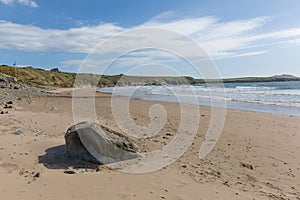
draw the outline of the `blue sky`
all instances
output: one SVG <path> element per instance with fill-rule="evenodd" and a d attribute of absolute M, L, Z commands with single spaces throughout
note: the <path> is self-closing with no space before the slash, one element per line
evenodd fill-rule
<path fill-rule="evenodd" d="M 0 64 L 12 65 L 16 61 L 18 66 L 30 65 L 36 67 L 48 69 L 58 66 L 64 71 L 76 72 L 84 59 L 100 44 L 114 37 L 120 37 L 124 32 L 151 27 L 170 30 L 180 34 L 196 43 L 207 52 L 208 56 L 213 59 L 222 77 L 257 76 L 266 76 L 286 73 L 300 76 L 299 64 L 300 60 L 300 0 L 265 0 L 245 0 L 241 2 L 230 0 L 226 1 L 210 0 L 205 1 L 193 0 L 181 1 L 177 0 L 169 1 L 154 0 L 150 1 L 133 0 L 129 1 L 99 0 L 56 1 L 34 0 L 0 0 Z M 133 51 L 112 64 L 104 73 L 111 74 L 117 74 L 121 73 L 143 75 L 169 75 L 169 68 L 174 69 L 180 75 L 200 76 L 188 64 L 173 55 L 156 50 L 148 51 Z M 139 37 L 124 38 L 127 42 L 111 45 L 108 51 L 98 51 L 96 60 L 89 59 L 83 64 L 89 66 L 83 71 L 96 73 L 112 57 L 120 54 L 133 43 L 140 45 L 148 39 Z M 172 46 L 172 38 L 163 36 L 165 42 L 173 47 L 186 49 L 185 56 L 192 59 L 200 55 L 176 44 Z M 142 65 L 142 70 L 133 70 Z M 181 45 L 189 45 L 188 41 Z"/>

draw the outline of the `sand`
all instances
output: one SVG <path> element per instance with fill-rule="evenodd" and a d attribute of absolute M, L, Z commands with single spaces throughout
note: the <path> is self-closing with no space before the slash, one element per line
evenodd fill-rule
<path fill-rule="evenodd" d="M 205 136 L 211 117 L 210 109 L 206 107 L 190 106 L 191 109 L 199 109 L 201 114 L 199 128 L 194 141 L 186 153 L 173 163 L 157 171 L 139 174 L 126 173 L 95 165 L 71 161 L 66 157 L 64 149 L 64 133 L 73 123 L 71 93 L 68 89 L 38 97 L 33 97 L 28 101 L 18 101 L 8 114 L 0 115 L 0 189 L 1 199 L 89 199 L 164 199 L 185 200 L 202 199 L 207 200 L 222 199 L 300 199 L 300 118 L 288 116 L 233 110 L 227 110 L 225 124 L 221 135 L 214 149 L 208 156 L 201 160 L 198 155 L 199 150 Z M 158 135 L 151 138 L 137 140 L 141 152 L 147 152 L 159 149 L 168 144 L 177 132 L 180 116 L 179 104 L 173 103 L 166 103 L 133 99 L 130 103 L 130 114 L 138 125 L 147 125 L 150 121 L 148 114 L 150 106 L 158 103 L 165 107 L 168 117 L 165 125 Z M 96 98 L 96 109 L 100 123 L 116 131 L 122 132 L 115 122 L 111 110 L 111 96 L 107 94 L 98 94 Z M 19 130 L 25 133 L 20 135 L 11 134 Z"/>

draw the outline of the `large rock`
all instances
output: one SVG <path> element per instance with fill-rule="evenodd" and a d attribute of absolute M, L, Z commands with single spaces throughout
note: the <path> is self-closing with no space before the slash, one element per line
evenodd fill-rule
<path fill-rule="evenodd" d="M 74 125 L 68 129 L 65 135 L 67 154 L 71 159 L 93 162 L 99 164 L 107 164 L 127 160 L 136 158 L 140 156 L 137 145 L 134 141 L 125 136 L 108 129 L 95 123 L 89 122 L 81 122 L 81 123 Z"/>

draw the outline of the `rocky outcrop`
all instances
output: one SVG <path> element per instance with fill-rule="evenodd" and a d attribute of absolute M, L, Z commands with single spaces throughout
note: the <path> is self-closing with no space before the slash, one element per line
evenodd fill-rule
<path fill-rule="evenodd" d="M 68 129 L 65 135 L 65 139 L 68 158 L 69 157 L 72 159 L 91 162 L 99 164 L 107 164 L 137 158 L 139 157 L 138 148 L 136 143 L 132 140 L 125 136 L 92 122 L 81 122 L 81 123 L 74 125 Z"/>

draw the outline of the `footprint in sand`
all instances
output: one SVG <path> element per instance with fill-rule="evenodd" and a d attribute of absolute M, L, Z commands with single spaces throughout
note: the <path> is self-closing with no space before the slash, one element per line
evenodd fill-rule
<path fill-rule="evenodd" d="M 4 162 L 5 163 L 0 164 L 0 167 L 5 169 L 5 171 L 6 169 L 8 173 L 12 173 L 14 171 L 19 170 L 19 166 L 17 164 Z"/>
<path fill-rule="evenodd" d="M 39 177 L 40 179 L 40 174 L 41 176 L 40 172 L 33 170 L 34 171 L 30 170 L 23 168 L 19 171 L 19 175 L 23 177 L 27 180 L 28 180 L 28 184 L 29 184 L 34 181 L 38 179 Z"/>

